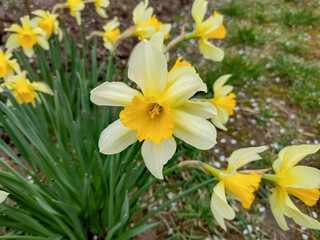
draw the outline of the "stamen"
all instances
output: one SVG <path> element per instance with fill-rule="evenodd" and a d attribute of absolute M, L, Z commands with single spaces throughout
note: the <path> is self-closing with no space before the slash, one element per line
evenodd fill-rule
<path fill-rule="evenodd" d="M 162 108 L 162 106 L 157 103 L 155 103 L 152 107 L 150 111 L 149 112 L 150 117 L 153 119 L 155 118 L 153 117 L 160 115 Z"/>

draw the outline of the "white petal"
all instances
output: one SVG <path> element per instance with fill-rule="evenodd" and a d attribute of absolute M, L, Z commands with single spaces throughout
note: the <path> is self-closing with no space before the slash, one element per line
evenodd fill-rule
<path fill-rule="evenodd" d="M 200 51 L 203 55 L 205 59 L 207 59 L 219 62 L 223 60 L 224 56 L 224 51 L 210 43 L 208 40 L 204 39 L 199 39 L 199 49 Z"/>
<path fill-rule="evenodd" d="M 157 32 L 159 33 L 154 33 L 151 38 L 150 42 L 161 52 L 163 52 L 163 48 L 164 34 L 161 32 Z"/>
<path fill-rule="evenodd" d="M 198 101 L 194 101 L 188 100 L 183 104 L 178 107 L 178 110 L 192 114 L 200 117 L 206 119 L 210 118 L 216 115 L 217 114 L 217 110 L 212 103 L 208 102 Z"/>
<path fill-rule="evenodd" d="M 225 110 L 221 107 L 220 106 L 216 106 L 217 111 L 217 115 L 211 118 L 212 123 L 218 128 L 222 130 L 227 131 L 227 128 L 223 125 L 226 124 L 229 118 L 229 116 L 226 110 Z"/>
<path fill-rule="evenodd" d="M 213 147 L 216 143 L 216 130 L 214 126 L 208 121 L 200 117 L 195 116 L 185 112 L 177 110 L 173 110 L 172 113 L 174 117 L 175 122 L 174 131 L 174 135 L 189 144 L 199 149 L 203 150 L 207 150 Z"/>
<path fill-rule="evenodd" d="M 172 26 L 170 25 L 172 24 L 164 24 L 160 26 L 160 32 L 164 33 L 164 35 L 167 35 L 170 31 Z"/>
<path fill-rule="evenodd" d="M 47 40 L 43 37 L 41 36 L 37 36 L 37 42 L 43 49 L 48 50 L 49 50 L 49 44 Z"/>
<path fill-rule="evenodd" d="M 285 196 L 283 195 L 288 194 L 284 191 L 286 190 L 280 190 L 276 188 L 272 188 L 274 189 L 271 189 L 272 193 L 270 196 L 269 201 L 271 208 L 273 214 L 276 220 L 280 227 L 284 230 L 289 230 L 284 215 L 284 207 L 285 203 L 284 200 Z"/>
<path fill-rule="evenodd" d="M 105 82 L 92 90 L 91 93 L 90 100 L 94 103 L 98 105 L 115 106 L 124 106 L 130 103 L 131 103 L 133 97 L 141 95 L 142 94 L 138 91 L 129 87 L 128 85 L 122 82 Z"/>
<path fill-rule="evenodd" d="M 159 145 L 154 143 L 154 142 L 147 140 L 145 140 L 142 146 L 141 152 L 146 165 L 148 169 L 155 177 L 159 179 L 163 179 L 163 172 L 162 174 L 163 167 L 174 154 L 176 150 L 176 143 L 173 137 L 168 140 L 164 139 L 163 139 Z"/>
<path fill-rule="evenodd" d="M 5 192 L 0 190 L 0 203 L 1 203 L 6 199 L 9 194 L 10 193 Z"/>
<path fill-rule="evenodd" d="M 186 66 L 179 68 L 168 75 L 168 84 L 170 84 L 170 85 L 176 81 L 183 76 L 188 75 L 192 75 L 196 73 L 196 71 L 194 67 L 190 66 Z"/>
<path fill-rule="evenodd" d="M 133 132 L 129 127 L 124 127 L 120 119 L 118 119 L 107 127 L 108 128 L 104 129 L 100 136 L 99 142 L 99 146 L 100 152 L 104 153 L 105 154 L 112 154 L 119 153 L 130 145 L 137 141 L 136 134 L 137 136 L 137 132 Z"/>
<path fill-rule="evenodd" d="M 233 151 L 228 160 L 228 163 L 231 165 L 235 165 L 237 169 L 243 166 L 244 165 L 249 163 L 253 161 L 260 160 L 261 158 L 262 157 L 258 154 L 267 150 L 267 148 L 266 146 L 262 146 L 260 147 L 253 147 L 243 148 Z"/>
<path fill-rule="evenodd" d="M 295 222 L 301 226 L 312 229 L 320 229 L 320 223 L 316 220 L 301 212 L 293 203 L 288 195 L 286 195 L 285 202 L 284 214 L 289 217 L 291 217 L 294 221 Z"/>
<path fill-rule="evenodd" d="M 226 230 L 226 227 L 223 219 L 225 218 L 226 219 L 231 220 L 235 217 L 235 213 L 233 209 L 229 206 L 227 200 L 226 201 L 225 188 L 223 182 L 219 182 L 213 189 L 213 193 L 211 198 L 211 202 L 210 204 L 211 210 L 215 218 L 221 227 Z"/>
<path fill-rule="evenodd" d="M 23 50 L 26 56 L 30 58 L 34 55 L 34 49 L 33 48 L 23 47 Z"/>
<path fill-rule="evenodd" d="M 143 41 L 137 45 L 133 51 L 129 60 L 128 77 L 137 84 L 143 91 L 144 95 L 149 95 L 158 96 L 164 89 L 166 84 L 167 78 L 167 62 L 164 54 L 154 47 L 153 44 L 147 41 Z"/>
<path fill-rule="evenodd" d="M 213 16 L 210 17 L 201 24 L 201 27 L 206 30 L 204 34 L 210 33 L 211 32 L 215 30 L 222 24 L 223 20 L 223 16 L 220 14 Z"/>
<path fill-rule="evenodd" d="M 207 89 L 206 85 L 202 80 L 197 74 L 192 74 L 194 75 L 185 75 L 180 78 L 176 81 L 171 84 L 166 90 L 165 95 L 164 97 L 169 105 L 174 107 L 182 104 L 192 97 L 195 93 L 199 91 L 204 91 L 206 93 Z"/>
<path fill-rule="evenodd" d="M 213 86 L 213 90 L 216 91 L 220 89 L 221 87 L 222 89 L 222 87 L 232 75 L 233 74 L 227 74 L 225 75 L 224 75 L 220 77 L 214 82 Z"/>
<path fill-rule="evenodd" d="M 8 38 L 6 42 L 6 48 L 18 48 L 20 45 L 18 38 L 18 34 L 11 34 Z"/>
<path fill-rule="evenodd" d="M 320 185 L 320 170 L 313 167 L 303 166 L 294 166 L 287 172 L 286 179 L 286 187 L 308 188 L 318 188 Z"/>
<path fill-rule="evenodd" d="M 279 171 L 280 169 L 275 169 L 275 167 L 281 167 L 281 169 L 289 169 L 290 168 L 295 165 L 305 157 L 310 154 L 316 153 L 320 148 L 320 145 L 293 145 L 284 148 L 280 151 L 278 155 L 280 160 L 282 164 L 278 166 L 275 166 L 274 169 L 275 171 Z"/>
<path fill-rule="evenodd" d="M 207 10 L 207 6 L 208 2 L 204 0 L 195 0 L 193 3 L 191 12 L 192 14 L 192 16 L 195 21 L 197 25 L 200 25 L 202 21 Z"/>

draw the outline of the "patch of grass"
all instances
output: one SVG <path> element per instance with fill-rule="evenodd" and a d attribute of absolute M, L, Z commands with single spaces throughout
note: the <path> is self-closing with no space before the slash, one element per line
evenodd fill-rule
<path fill-rule="evenodd" d="M 220 9 L 219 12 L 220 12 L 225 15 L 232 17 L 242 17 L 246 15 L 247 11 L 247 7 L 240 1 L 236 0 L 232 0 L 228 6 Z"/>
<path fill-rule="evenodd" d="M 315 13 L 312 10 L 308 9 L 298 9 L 300 10 L 292 11 L 286 11 L 281 14 L 282 21 L 288 26 L 290 27 L 294 25 L 297 26 L 303 26 L 316 25 L 320 23 L 320 16 Z"/>
<path fill-rule="evenodd" d="M 264 45 L 266 40 L 264 37 L 260 37 L 262 34 L 252 27 L 248 27 L 247 26 L 243 27 L 235 27 L 231 33 L 229 34 L 228 41 L 228 45 L 231 46 L 239 45 L 240 44 L 244 46 L 244 47 L 248 46 L 257 47 Z"/>

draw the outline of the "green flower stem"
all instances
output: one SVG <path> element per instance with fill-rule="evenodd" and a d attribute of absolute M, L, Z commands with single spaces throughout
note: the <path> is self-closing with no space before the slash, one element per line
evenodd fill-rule
<path fill-rule="evenodd" d="M 277 180 L 277 176 L 272 174 L 262 174 L 262 179 L 270 182 L 274 184 L 276 184 Z"/>
<path fill-rule="evenodd" d="M 189 40 L 194 38 L 198 38 L 197 37 L 195 33 L 195 31 L 194 31 L 190 33 L 185 36 L 184 35 L 184 40 Z"/>
<path fill-rule="evenodd" d="M 113 60 L 114 56 L 112 52 L 111 51 L 109 57 L 108 62 L 107 73 L 106 77 L 106 81 L 111 81 L 112 74 L 112 70 Z"/>

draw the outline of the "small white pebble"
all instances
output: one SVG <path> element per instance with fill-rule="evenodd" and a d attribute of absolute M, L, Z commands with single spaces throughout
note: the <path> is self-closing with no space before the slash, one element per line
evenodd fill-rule
<path fill-rule="evenodd" d="M 237 144 L 237 140 L 236 139 L 232 139 L 231 142 L 231 144 Z"/>
<path fill-rule="evenodd" d="M 253 231 L 252 225 L 249 224 L 247 227 L 250 233 Z"/>
<path fill-rule="evenodd" d="M 251 123 L 256 124 L 258 122 L 254 119 L 251 119 Z"/>
<path fill-rule="evenodd" d="M 310 144 L 311 142 L 312 141 L 308 140 L 307 139 L 306 144 Z"/>
<path fill-rule="evenodd" d="M 250 100 L 251 103 L 254 103 L 256 100 L 252 98 Z"/>
<path fill-rule="evenodd" d="M 295 119 L 296 117 L 293 113 L 290 117 L 291 119 Z"/>
<path fill-rule="evenodd" d="M 244 50 L 240 49 L 242 50 L 239 50 L 239 53 L 240 55 L 244 54 Z"/>
<path fill-rule="evenodd" d="M 266 208 L 264 207 L 260 207 L 259 210 L 259 212 L 265 212 L 266 210 Z"/>
<path fill-rule="evenodd" d="M 318 216 L 317 212 L 313 211 L 312 212 L 312 216 L 315 218 L 319 217 Z"/>
<path fill-rule="evenodd" d="M 172 235 L 173 233 L 173 229 L 171 227 L 168 231 L 168 235 Z"/>
<path fill-rule="evenodd" d="M 269 120 L 270 122 L 274 122 L 274 118 L 270 118 Z"/>
<path fill-rule="evenodd" d="M 319 144 L 319 142 L 316 138 L 314 141 L 314 144 Z"/>
<path fill-rule="evenodd" d="M 222 143 L 226 143 L 228 141 L 224 138 L 223 138 L 219 141 Z"/>
<path fill-rule="evenodd" d="M 279 83 L 281 79 L 279 78 L 281 77 L 276 77 L 275 81 Z"/>
<path fill-rule="evenodd" d="M 266 65 L 266 68 L 270 68 L 271 66 L 270 62 L 269 64 L 268 62 Z"/>
<path fill-rule="evenodd" d="M 283 105 L 285 104 L 285 101 L 281 100 L 278 102 Z"/>
<path fill-rule="evenodd" d="M 258 111 L 259 113 L 260 109 L 259 107 L 255 107 L 254 109 L 257 113 Z"/>
<path fill-rule="evenodd" d="M 172 199 L 174 195 L 172 194 L 174 193 L 168 193 L 167 197 L 169 198 L 167 199 Z"/>
<path fill-rule="evenodd" d="M 306 234 L 302 234 L 302 239 L 307 240 L 308 239 L 308 235 Z"/>
<path fill-rule="evenodd" d="M 254 102 L 252 104 L 253 107 L 258 107 L 258 103 Z"/>
<path fill-rule="evenodd" d="M 214 165 L 216 168 L 220 168 L 221 167 L 221 163 L 216 161 L 215 160 Z"/>
<path fill-rule="evenodd" d="M 226 161 L 226 158 L 223 154 L 221 157 L 220 155 L 220 159 L 222 162 Z"/>
<path fill-rule="evenodd" d="M 214 151 L 216 153 L 220 153 L 220 150 L 217 148 L 215 148 Z"/>
<path fill-rule="evenodd" d="M 94 235 L 93 238 L 93 240 L 98 240 L 98 236 L 96 235 Z"/>
<path fill-rule="evenodd" d="M 230 118 L 229 120 L 230 122 L 234 122 L 236 120 L 234 118 Z"/>
<path fill-rule="evenodd" d="M 259 231 L 261 229 L 257 226 L 255 226 L 256 231 Z"/>
<path fill-rule="evenodd" d="M 306 227 L 301 227 L 301 231 L 302 229 L 303 231 L 307 229 Z"/>
<path fill-rule="evenodd" d="M 298 132 L 302 133 L 303 131 L 303 129 L 298 129 Z"/>
<path fill-rule="evenodd" d="M 280 133 L 283 133 L 281 134 L 285 133 L 285 129 L 283 127 L 281 130 L 280 128 Z"/>
<path fill-rule="evenodd" d="M 254 146 L 256 143 L 256 141 L 255 140 L 251 140 L 250 143 L 250 145 Z"/>
<path fill-rule="evenodd" d="M 238 106 L 237 105 L 234 109 L 234 111 L 236 111 L 240 110 L 240 107 Z"/>
<path fill-rule="evenodd" d="M 243 232 L 244 235 L 247 235 L 248 234 L 248 230 L 246 228 Z"/>
<path fill-rule="evenodd" d="M 269 103 L 273 100 L 271 98 L 267 98 L 266 101 L 268 103 Z"/>

